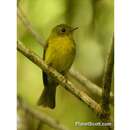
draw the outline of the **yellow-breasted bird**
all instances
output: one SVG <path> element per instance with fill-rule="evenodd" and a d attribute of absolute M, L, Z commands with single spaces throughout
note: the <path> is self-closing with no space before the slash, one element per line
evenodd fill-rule
<path fill-rule="evenodd" d="M 73 28 L 65 24 L 60 24 L 53 28 L 53 29 L 49 37 L 45 46 L 43 57 L 43 59 L 46 63 L 47 64 L 52 67 L 56 69 L 57 71 L 63 75 L 65 75 L 68 71 L 72 64 L 75 57 L 76 51 L 76 46 L 73 37 L 73 31 L 77 29 L 78 28 Z M 42 72 L 43 78 L 44 87 L 44 91 L 42 93 L 38 102 L 38 105 L 43 105 L 41 106 L 52 108 L 52 110 L 55 106 L 55 100 L 56 88 L 58 85 L 58 83 L 44 72 Z"/>

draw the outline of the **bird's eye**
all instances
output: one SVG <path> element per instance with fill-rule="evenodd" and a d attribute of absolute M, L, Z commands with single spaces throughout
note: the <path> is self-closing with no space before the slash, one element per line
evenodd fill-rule
<path fill-rule="evenodd" d="M 65 28 L 62 28 L 61 31 L 64 32 L 66 31 Z"/>

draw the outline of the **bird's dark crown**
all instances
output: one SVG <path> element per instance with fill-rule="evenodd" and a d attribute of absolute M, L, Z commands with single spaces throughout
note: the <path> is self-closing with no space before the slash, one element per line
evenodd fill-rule
<path fill-rule="evenodd" d="M 66 35 L 72 33 L 73 28 L 72 27 L 65 24 L 59 24 L 61 25 L 56 25 L 58 26 L 54 27 L 52 33 L 60 35 Z"/>

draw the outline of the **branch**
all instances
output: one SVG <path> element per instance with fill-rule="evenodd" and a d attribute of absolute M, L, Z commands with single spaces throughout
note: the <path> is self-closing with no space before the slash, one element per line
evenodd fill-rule
<path fill-rule="evenodd" d="M 59 73 L 54 69 L 46 64 L 41 58 L 32 51 L 27 48 L 19 41 L 17 43 L 17 50 L 19 51 L 30 60 L 35 64 L 38 66 L 50 76 L 53 78 L 66 89 L 71 93 L 77 97 L 77 98 L 81 100 L 85 103 L 94 111 L 99 114 L 101 113 L 101 109 L 100 105 L 91 98 L 82 90 L 80 90 L 73 85 L 70 81 L 64 78 L 64 76 Z"/>
<path fill-rule="evenodd" d="M 110 99 L 110 92 L 111 88 L 112 76 L 113 71 L 114 59 L 114 39 L 113 39 L 110 49 L 110 50 L 107 57 L 105 65 L 104 73 L 103 82 L 103 86 L 102 90 L 103 88 L 102 97 L 102 103 L 101 107 L 102 105 L 102 110 L 106 113 L 107 113 L 109 117 L 110 112 L 109 114 L 110 108 L 109 109 Z"/>
<path fill-rule="evenodd" d="M 77 70 L 73 69 L 71 69 L 69 73 L 72 77 L 79 81 L 80 83 L 84 85 L 85 88 L 89 90 L 87 91 L 90 91 L 90 93 L 94 94 L 101 98 L 102 96 L 102 89 L 98 86 L 92 82 L 84 76 L 79 72 Z M 38 35 L 38 34 L 33 28 L 30 22 L 27 18 L 26 16 L 20 8 L 20 6 L 17 11 L 18 11 L 18 16 L 28 30 L 32 35 L 38 42 L 43 48 L 45 44 L 43 41 L 44 41 L 41 36 Z M 113 100 L 114 100 L 112 92 L 110 94 L 110 99 L 112 104 L 113 104 Z"/>
<path fill-rule="evenodd" d="M 24 102 L 22 98 L 20 97 L 18 97 L 18 100 L 21 107 L 32 115 L 39 120 L 41 121 L 39 122 L 45 123 L 49 126 L 56 129 L 57 130 L 69 130 L 67 128 L 58 121 L 49 116 L 42 111 L 39 110 L 35 108 Z"/>
<path fill-rule="evenodd" d="M 71 76 L 77 80 L 83 85 L 86 87 L 84 88 L 88 88 L 86 89 L 94 95 L 98 96 L 100 99 L 102 96 L 102 88 L 101 88 L 92 82 L 82 74 L 78 71 L 76 69 L 72 68 L 71 70 L 70 68 L 69 75 Z M 112 92 L 110 92 L 110 99 L 111 103 L 113 103 L 114 97 Z"/>

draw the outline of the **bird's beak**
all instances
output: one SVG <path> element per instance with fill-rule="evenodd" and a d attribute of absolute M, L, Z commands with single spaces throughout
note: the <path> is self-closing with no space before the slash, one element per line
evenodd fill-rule
<path fill-rule="evenodd" d="M 78 29 L 80 27 L 76 27 L 71 30 L 72 32 Z"/>

